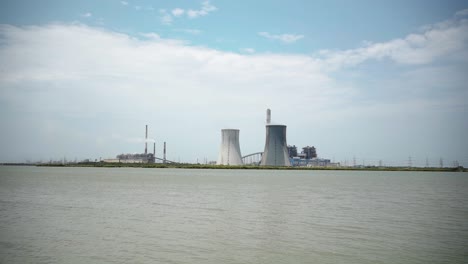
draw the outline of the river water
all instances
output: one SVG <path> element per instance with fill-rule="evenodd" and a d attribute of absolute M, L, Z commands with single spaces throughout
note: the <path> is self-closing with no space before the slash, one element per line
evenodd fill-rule
<path fill-rule="evenodd" d="M 152 169 L 130 168 L 53 168 L 0 166 L 0 263 L 360 263 L 468 263 L 468 173 L 320 171 L 228 170 Z"/>

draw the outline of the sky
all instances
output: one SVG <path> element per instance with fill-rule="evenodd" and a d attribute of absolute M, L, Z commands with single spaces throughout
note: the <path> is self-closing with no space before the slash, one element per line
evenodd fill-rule
<path fill-rule="evenodd" d="M 297 1 L 186 1 L 135 1 L 131 0 L 73 1 L 46 1 L 3 0 L 0 4 L 0 162 L 46 161 L 65 158 L 69 160 L 112 158 L 121 153 L 142 153 L 144 149 L 144 128 L 149 125 L 149 151 L 156 144 L 156 155 L 161 158 L 163 142 L 167 142 L 167 158 L 175 161 L 188 162 L 216 160 L 221 142 L 221 128 L 240 128 L 241 155 L 264 151 L 266 108 L 272 109 L 272 122 L 287 125 L 287 143 L 298 147 L 315 146 L 319 157 L 346 164 L 389 165 L 437 166 L 468 165 L 468 3 L 464 1 Z"/>

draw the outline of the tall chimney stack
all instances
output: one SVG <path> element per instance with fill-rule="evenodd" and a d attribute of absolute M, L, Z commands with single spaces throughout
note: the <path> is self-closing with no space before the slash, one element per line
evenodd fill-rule
<path fill-rule="evenodd" d="M 266 121 L 267 125 L 271 123 L 271 110 L 269 109 L 267 109 L 267 117 Z"/>
<path fill-rule="evenodd" d="M 148 125 L 146 125 L 145 141 L 145 152 L 143 153 L 147 154 L 147 146 L 148 132 Z"/>
<path fill-rule="evenodd" d="M 164 142 L 163 157 L 163 163 L 166 163 L 166 142 Z"/>
<path fill-rule="evenodd" d="M 156 144 L 154 141 L 153 148 L 153 155 L 152 162 L 155 163 L 156 161 Z"/>

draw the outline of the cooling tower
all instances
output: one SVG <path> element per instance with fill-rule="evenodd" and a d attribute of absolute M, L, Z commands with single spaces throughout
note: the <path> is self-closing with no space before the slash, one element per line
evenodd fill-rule
<path fill-rule="evenodd" d="M 262 158 L 260 165 L 265 166 L 291 166 L 288 153 L 286 139 L 286 125 L 266 125 L 266 139 L 264 152 Z"/>
<path fill-rule="evenodd" d="M 222 140 L 218 160 L 217 165 L 243 165 L 241 154 L 239 140 L 239 129 L 222 129 Z"/>

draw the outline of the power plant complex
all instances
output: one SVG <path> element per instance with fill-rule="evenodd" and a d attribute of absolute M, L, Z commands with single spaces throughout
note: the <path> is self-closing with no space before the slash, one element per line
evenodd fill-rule
<path fill-rule="evenodd" d="M 317 158 L 317 153 L 314 146 L 303 147 L 301 153 L 298 153 L 296 145 L 291 146 L 287 144 L 287 125 L 271 124 L 271 110 L 267 108 L 267 113 L 265 129 L 266 129 L 265 143 L 263 152 L 253 153 L 242 157 L 240 145 L 240 129 L 221 129 L 221 143 L 217 162 L 209 163 L 218 165 L 233 166 L 247 165 L 260 166 L 339 166 L 339 164 L 333 164 L 327 159 L 321 159 Z M 166 141 L 163 145 L 163 158 L 156 157 L 156 144 L 153 139 L 148 140 L 148 125 L 146 125 L 145 130 L 144 149 L 144 153 L 122 154 L 117 155 L 115 159 L 107 159 L 101 160 L 102 162 L 119 163 L 177 163 L 166 159 Z M 148 141 L 153 142 L 153 153 L 148 153 Z"/>
<path fill-rule="evenodd" d="M 264 151 L 252 154 L 242 157 L 241 154 L 239 139 L 239 129 L 221 129 L 221 145 L 217 163 L 219 165 L 249 165 L 272 166 L 326 166 L 331 165 L 330 160 L 324 159 L 318 159 L 315 147 L 308 146 L 303 148 L 303 152 L 298 155 L 296 146 L 287 146 L 286 125 L 271 124 L 271 110 L 267 108 L 266 129 L 266 134 Z M 254 155 L 258 155 L 261 157 L 259 162 L 254 161 L 248 162 L 248 157 L 252 157 Z"/>
<path fill-rule="evenodd" d="M 144 153 L 138 153 L 130 154 L 132 153 L 121 154 L 117 155 L 115 159 L 106 159 L 102 160 L 103 162 L 116 163 L 155 163 L 157 159 L 163 163 L 170 162 L 173 162 L 171 161 L 166 160 L 166 142 L 164 142 L 163 153 L 163 158 L 157 158 L 156 155 L 156 144 L 157 143 L 153 142 L 153 153 L 148 153 L 148 125 L 146 125 L 145 130 L 145 146 Z"/>

